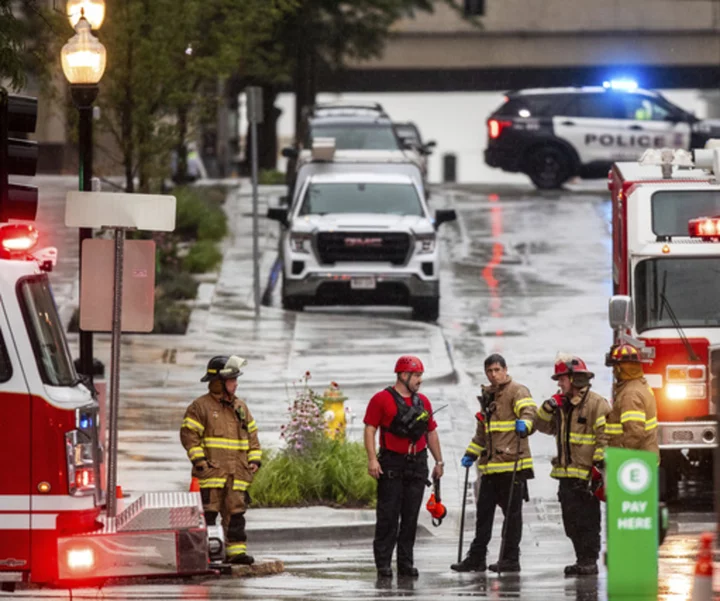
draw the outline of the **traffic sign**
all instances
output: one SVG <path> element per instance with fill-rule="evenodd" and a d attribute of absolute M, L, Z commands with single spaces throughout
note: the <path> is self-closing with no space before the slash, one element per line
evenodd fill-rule
<path fill-rule="evenodd" d="M 176 200 L 174 196 L 166 195 L 73 191 L 68 191 L 66 200 L 65 226 L 73 227 L 101 228 L 105 227 L 126 228 L 154 231 L 173 231 L 175 227 Z"/>
<path fill-rule="evenodd" d="M 607 512 L 607 540 L 608 598 L 614 598 L 631 596 L 656 598 L 658 587 L 658 554 L 659 534 L 658 511 L 658 458 L 656 453 L 617 448 L 607 448 L 605 452 Z"/>

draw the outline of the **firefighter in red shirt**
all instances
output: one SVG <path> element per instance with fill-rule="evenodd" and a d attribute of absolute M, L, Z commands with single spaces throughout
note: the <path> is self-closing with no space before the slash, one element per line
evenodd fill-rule
<path fill-rule="evenodd" d="M 378 481 L 375 536 L 373 546 L 378 577 L 392 577 L 391 561 L 396 542 L 398 576 L 417 577 L 419 573 L 413 564 L 413 551 L 419 513 L 428 476 L 427 453 L 428 447 L 435 461 L 431 477 L 440 478 L 443 474 L 443 463 L 439 439 L 430 401 L 418 391 L 422 382 L 424 367 L 419 358 L 412 356 L 402 356 L 396 361 L 396 384 L 375 394 L 370 401 L 366 411 L 364 441 L 368 457 L 368 473 Z M 380 452 L 376 453 L 376 431 L 380 429 Z"/>

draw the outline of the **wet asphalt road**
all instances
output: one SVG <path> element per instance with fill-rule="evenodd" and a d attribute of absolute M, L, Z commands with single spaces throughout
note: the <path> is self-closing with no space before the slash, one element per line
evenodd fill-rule
<path fill-rule="evenodd" d="M 391 356 L 408 352 L 431 358 L 424 391 L 436 405 L 450 404 L 438 422 L 448 470 L 443 487 L 448 507 L 459 507 L 462 485 L 458 461 L 474 429 L 475 391 L 485 381 L 481 362 L 490 352 L 501 352 L 507 359 L 512 376 L 528 386 L 538 402 L 556 391 L 549 376 L 558 350 L 581 355 L 596 373 L 595 389 L 607 397 L 612 379 L 602 360 L 611 340 L 606 313 L 610 284 L 609 202 L 603 186 L 593 184 L 554 194 L 539 194 L 529 188 L 476 188 L 436 189 L 430 208 L 455 207 L 459 221 L 443 226 L 442 306 L 439 328 L 414 325 L 405 309 L 347 308 L 310 309 L 301 314 L 283 314 L 276 292 L 262 323 L 251 326 L 245 307 L 231 303 L 209 310 L 205 328 L 220 344 L 223 327 L 255 341 L 246 351 L 257 367 L 242 381 L 243 391 L 264 430 L 263 445 L 275 445 L 288 393 L 281 384 L 309 369 L 324 386 L 326 376 L 341 381 L 356 417 L 349 427 L 350 437 L 359 438 L 364 403 L 389 377 Z M 569 563 L 571 548 L 560 527 L 555 483 L 547 477 L 554 446 L 552 438 L 536 435 L 531 438 L 537 476 L 530 484 L 531 502 L 526 505 L 521 576 L 455 575 L 447 569 L 457 554 L 457 524 L 455 520 L 417 541 L 416 564 L 423 574 L 417 582 L 376 583 L 369 540 L 355 540 L 340 544 L 292 542 L 253 547 L 257 555 L 282 559 L 288 568 L 284 575 L 242 581 L 225 579 L 184 584 L 107 587 L 101 591 L 75 591 L 73 598 L 132 599 L 378 599 L 404 597 L 420 599 L 504 598 L 604 600 L 605 576 L 574 581 L 562 578 L 562 566 Z M 178 418 L 198 387 L 196 376 L 205 357 L 196 347 L 200 339 L 167 341 L 168 348 L 176 349 L 178 371 L 135 373 L 136 381 L 124 383 L 122 481 L 147 488 L 171 489 L 184 486 L 187 479 L 186 459 L 176 442 Z M 688 599 L 696 536 L 682 534 L 698 522 L 710 522 L 709 507 L 701 504 L 698 511 L 676 513 L 673 524 L 679 533 L 661 550 L 661 599 L 676 601 Z M 72 298 L 75 252 L 67 250 L 53 279 L 59 297 Z M 123 348 L 124 363 L 144 356 L 156 359 L 157 348 L 145 338 Z M 59 204 L 48 202 L 38 221 L 62 219 Z M 76 234 L 53 228 L 51 236 L 58 245 L 71 245 Z M 273 227 L 263 226 L 263 246 L 269 255 L 276 242 Z M 31 598 L 67 598 L 66 592 L 32 591 Z M 497 554 L 498 523 L 489 555 Z M 59 183 L 53 180 L 48 197 L 58 196 Z M 447 345 L 447 358 L 436 346 Z"/>

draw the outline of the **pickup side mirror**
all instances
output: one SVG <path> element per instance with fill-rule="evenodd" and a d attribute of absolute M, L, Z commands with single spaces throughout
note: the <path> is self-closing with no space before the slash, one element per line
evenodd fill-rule
<path fill-rule="evenodd" d="M 267 218 L 277 221 L 286 227 L 288 224 L 288 208 L 272 207 L 268 209 Z"/>
<path fill-rule="evenodd" d="M 455 221 L 457 218 L 456 211 L 453 209 L 440 209 L 436 211 L 435 220 L 435 229 L 437 230 L 441 224 L 446 222 Z"/>
<path fill-rule="evenodd" d="M 608 314 L 609 318 L 609 324 L 614 330 L 620 328 L 630 328 L 634 321 L 634 311 L 631 297 L 624 295 L 615 295 L 610 298 Z"/>
<path fill-rule="evenodd" d="M 292 147 L 286 147 L 282 149 L 281 153 L 283 157 L 290 159 L 296 159 L 298 156 L 298 150 Z"/>
<path fill-rule="evenodd" d="M 437 145 L 436 141 L 432 140 L 425 143 L 422 147 L 422 153 L 427 156 L 432 154 L 433 150 L 436 146 Z"/>

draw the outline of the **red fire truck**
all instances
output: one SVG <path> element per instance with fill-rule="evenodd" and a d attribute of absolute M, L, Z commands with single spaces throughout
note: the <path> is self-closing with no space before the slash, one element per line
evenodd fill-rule
<path fill-rule="evenodd" d="M 679 481 L 712 478 L 712 450 L 716 443 L 716 412 L 720 371 L 720 219 L 720 187 L 714 172 L 718 163 L 718 150 L 695 150 L 693 156 L 682 150 L 661 149 L 647 152 L 639 162 L 616 163 L 610 172 L 608 185 L 612 194 L 613 274 L 613 297 L 610 302 L 610 322 L 615 331 L 615 341 L 626 340 L 640 346 L 647 361 L 644 372 L 657 400 L 659 442 L 661 451 L 661 478 L 667 499 L 677 495 Z"/>
<path fill-rule="evenodd" d="M 0 225 L 0 412 L 5 460 L 0 485 L 0 582 L 2 590 L 14 590 L 17 585 L 49 585 L 100 582 L 109 578 L 203 573 L 208 571 L 208 538 L 198 493 L 146 493 L 113 518 L 106 516 L 99 479 L 102 448 L 99 442 L 98 403 L 76 373 L 51 291 L 47 273 L 53 266 L 56 254 L 48 250 L 32 253 L 39 234 L 31 224 Z"/>

